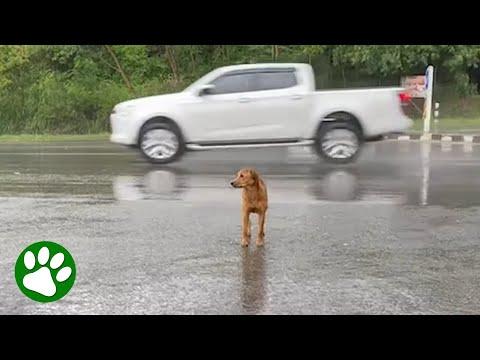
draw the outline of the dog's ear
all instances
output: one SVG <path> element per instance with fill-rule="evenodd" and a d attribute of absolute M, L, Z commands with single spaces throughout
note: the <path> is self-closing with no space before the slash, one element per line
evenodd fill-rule
<path fill-rule="evenodd" d="M 259 177 L 259 176 L 256 170 L 254 169 L 250 169 L 250 172 L 251 176 L 255 183 L 258 183 Z"/>

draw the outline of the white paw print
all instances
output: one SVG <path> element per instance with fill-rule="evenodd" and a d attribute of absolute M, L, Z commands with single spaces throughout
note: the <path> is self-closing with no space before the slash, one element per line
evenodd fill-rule
<path fill-rule="evenodd" d="M 51 271 L 60 268 L 64 261 L 65 257 L 63 253 L 56 253 L 51 259 L 49 264 L 47 264 L 50 257 L 50 253 L 48 247 L 42 247 L 39 252 L 37 260 L 42 267 L 34 272 L 26 275 L 23 279 L 23 285 L 28 289 L 44 296 L 51 297 L 55 295 L 57 288 L 53 277 Z M 67 266 L 59 270 L 55 278 L 56 282 L 60 283 L 65 281 L 72 275 L 72 269 Z M 35 266 L 36 262 L 35 256 L 30 250 L 24 254 L 24 262 L 25 266 L 28 270 L 32 270 Z"/>

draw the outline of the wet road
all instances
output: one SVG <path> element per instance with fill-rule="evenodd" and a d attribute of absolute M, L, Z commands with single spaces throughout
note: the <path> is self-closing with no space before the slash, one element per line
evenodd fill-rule
<path fill-rule="evenodd" d="M 107 143 L 80 143 L 37 145 L 0 145 L 0 314 L 471 314 L 480 312 L 480 228 L 478 224 L 480 205 L 480 146 L 380 142 L 368 144 L 356 165 L 337 167 L 320 162 L 306 151 L 289 152 L 285 149 L 242 150 L 192 153 L 176 166 L 153 167 L 140 160 L 136 153 Z M 52 304 L 36 304 L 22 295 L 15 284 L 13 269 L 18 254 L 29 244 L 42 239 L 63 244 L 74 256 L 77 266 L 77 280 L 71 291 L 64 299 Z M 266 248 L 240 248 L 239 191 L 227 187 L 236 169 L 248 165 L 261 170 L 269 188 L 270 208 L 267 221 Z"/>

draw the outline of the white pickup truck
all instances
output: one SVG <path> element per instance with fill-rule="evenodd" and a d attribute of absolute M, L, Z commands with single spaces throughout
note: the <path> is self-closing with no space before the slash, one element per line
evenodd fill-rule
<path fill-rule="evenodd" d="M 364 140 L 391 132 L 407 130 L 413 123 L 403 112 L 402 103 L 406 98 L 402 88 L 385 88 L 315 91 L 315 80 L 312 66 L 305 64 L 276 64 L 238 65 L 219 68 L 204 76 L 180 93 L 141 98 L 121 103 L 115 106 L 110 118 L 112 131 L 111 142 L 136 146 L 150 162 L 162 164 L 169 163 L 179 159 L 186 150 L 203 150 L 225 148 L 285 146 L 303 146 L 312 145 L 320 156 L 331 162 L 346 163 L 355 159 Z"/>

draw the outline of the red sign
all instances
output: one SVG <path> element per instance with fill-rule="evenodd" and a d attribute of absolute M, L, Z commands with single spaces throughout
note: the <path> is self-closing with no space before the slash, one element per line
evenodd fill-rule
<path fill-rule="evenodd" d="M 402 85 L 401 85 L 412 98 L 426 98 L 426 76 L 422 75 L 417 76 L 410 76 L 402 78 Z"/>

